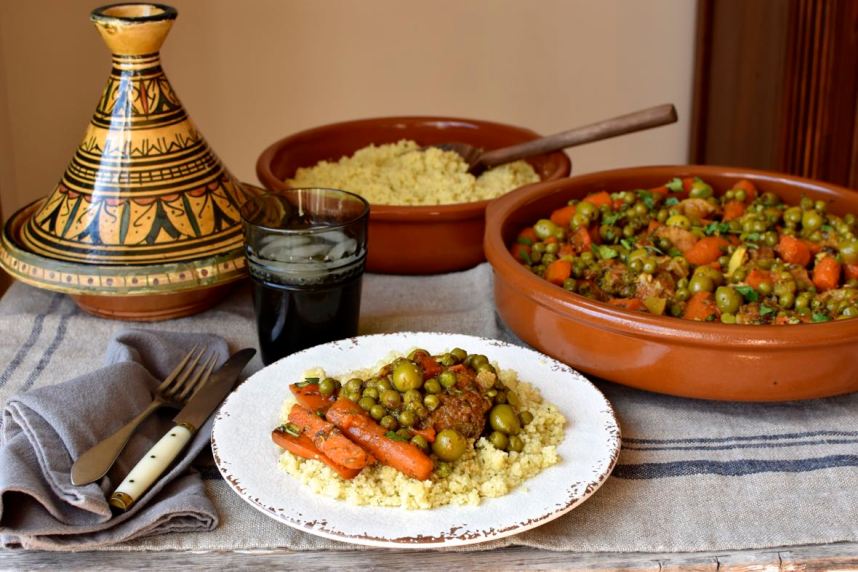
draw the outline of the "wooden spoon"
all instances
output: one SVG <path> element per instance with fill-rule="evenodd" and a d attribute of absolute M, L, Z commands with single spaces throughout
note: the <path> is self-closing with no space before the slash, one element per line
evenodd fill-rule
<path fill-rule="evenodd" d="M 677 122 L 677 114 L 673 104 L 665 104 L 616 117 L 512 146 L 486 151 L 468 144 L 459 142 L 444 143 L 431 146 L 457 153 L 469 164 L 469 172 L 476 174 L 484 170 L 506 163 L 536 155 L 548 153 L 566 148 Z"/>

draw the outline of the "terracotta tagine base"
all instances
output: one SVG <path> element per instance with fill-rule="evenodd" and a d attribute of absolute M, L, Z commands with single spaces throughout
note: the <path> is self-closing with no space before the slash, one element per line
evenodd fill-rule
<path fill-rule="evenodd" d="M 195 314 L 207 309 L 221 300 L 232 290 L 234 284 L 226 284 L 198 290 L 191 290 L 174 294 L 148 295 L 119 297 L 115 296 L 75 295 L 71 296 L 80 308 L 89 313 L 99 317 L 132 321 L 158 321 L 183 317 Z"/>

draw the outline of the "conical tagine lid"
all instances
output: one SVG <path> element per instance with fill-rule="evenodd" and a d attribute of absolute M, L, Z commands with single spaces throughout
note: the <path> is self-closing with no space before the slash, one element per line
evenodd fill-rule
<path fill-rule="evenodd" d="M 91 18 L 113 54 L 113 65 L 110 76 L 84 137 L 56 188 L 21 228 L 19 238 L 22 247 L 35 254 L 63 262 L 102 265 L 146 265 L 182 262 L 234 252 L 240 257 L 241 235 L 239 208 L 243 200 L 241 187 L 219 160 L 189 118 L 161 68 L 158 51 L 178 13 L 172 7 L 156 4 L 118 4 L 94 10 Z"/>

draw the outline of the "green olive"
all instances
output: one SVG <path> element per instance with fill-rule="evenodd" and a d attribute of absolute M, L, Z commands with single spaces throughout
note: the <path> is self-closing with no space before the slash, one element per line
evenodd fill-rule
<path fill-rule="evenodd" d="M 514 435 L 509 438 L 509 451 L 519 452 L 523 451 L 524 445 L 523 440 L 516 435 Z"/>
<path fill-rule="evenodd" d="M 370 416 L 377 421 L 382 419 L 386 414 L 386 409 L 382 405 L 376 404 L 370 410 Z"/>
<path fill-rule="evenodd" d="M 390 389 L 382 392 L 380 396 L 380 401 L 386 408 L 391 409 L 395 409 L 399 407 L 402 401 L 400 393 L 392 389 Z"/>
<path fill-rule="evenodd" d="M 858 264 L 858 240 L 853 240 L 841 243 L 839 246 L 839 250 L 842 261 L 847 264 Z"/>
<path fill-rule="evenodd" d="M 408 390 L 420 388 L 423 382 L 423 377 L 422 372 L 416 364 L 408 360 L 403 359 L 396 361 L 393 370 L 393 385 L 398 391 L 403 392 Z"/>
<path fill-rule="evenodd" d="M 424 436 L 417 434 L 412 437 L 410 442 L 422 450 L 427 451 L 429 447 L 429 443 Z"/>
<path fill-rule="evenodd" d="M 328 377 L 321 380 L 319 384 L 319 390 L 320 394 L 326 397 L 330 396 L 338 389 L 339 383 L 336 379 Z"/>
<path fill-rule="evenodd" d="M 450 371 L 443 371 L 438 377 L 439 383 L 445 388 L 449 389 L 456 385 L 457 377 L 455 373 Z"/>
<path fill-rule="evenodd" d="M 551 236 L 555 236 L 555 233 L 559 230 L 556 224 L 550 220 L 546 219 L 539 219 L 533 228 L 538 237 L 543 240 Z"/>
<path fill-rule="evenodd" d="M 465 452 L 467 448 L 467 441 L 463 436 L 453 429 L 444 429 L 437 434 L 435 440 L 432 445 L 432 449 L 435 455 L 444 461 L 451 462 L 458 460 Z"/>
<path fill-rule="evenodd" d="M 521 428 L 519 419 L 511 405 L 503 403 L 494 406 L 489 413 L 489 421 L 490 425 L 494 430 L 503 432 L 511 435 L 515 435 L 519 433 Z"/>
<path fill-rule="evenodd" d="M 721 312 L 726 313 L 735 314 L 741 306 L 744 298 L 734 288 L 727 286 L 722 286 L 716 289 L 715 296 L 716 304 Z"/>
<path fill-rule="evenodd" d="M 508 446 L 509 442 L 509 438 L 505 433 L 498 431 L 493 431 L 488 438 L 489 442 L 497 449 L 502 450 L 506 450 Z"/>
<path fill-rule="evenodd" d="M 706 292 L 712 292 L 715 288 L 715 284 L 713 280 L 707 276 L 693 276 L 689 284 L 689 290 L 691 293 Z"/>
<path fill-rule="evenodd" d="M 534 416 L 530 411 L 526 411 L 526 410 L 519 413 L 519 418 L 522 425 L 527 425 L 533 421 Z"/>

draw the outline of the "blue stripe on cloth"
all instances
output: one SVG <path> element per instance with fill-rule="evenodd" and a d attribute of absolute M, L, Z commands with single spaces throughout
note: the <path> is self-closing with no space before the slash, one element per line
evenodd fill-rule
<path fill-rule="evenodd" d="M 79 312 L 76 304 L 72 303 L 72 309 L 62 315 L 58 324 L 54 337 L 23 385 L 20 391 L 27 391 L 35 382 L 49 363 L 54 354 L 64 339 L 67 331 L 68 320 Z"/>
<path fill-rule="evenodd" d="M 727 476 L 739 476 L 767 472 L 785 472 L 792 473 L 807 472 L 829 468 L 844 467 L 858 467 L 858 455 L 836 455 L 824 457 L 792 460 L 767 460 L 745 459 L 730 461 L 706 461 L 702 460 L 659 463 L 625 464 L 616 466 L 612 474 L 615 478 L 628 479 L 653 479 L 704 474 L 711 474 Z"/>
<path fill-rule="evenodd" d="M 798 441 L 775 443 L 750 443 L 696 446 L 692 445 L 676 446 L 627 446 L 624 441 L 623 450 L 645 451 L 700 451 L 744 449 L 759 449 L 824 445 L 858 444 L 858 439 L 823 439 L 825 440 L 802 441 Z"/>
<path fill-rule="evenodd" d="M 5 385 L 20 366 L 40 336 L 43 328 L 43 324 L 46 317 L 56 311 L 64 297 L 62 294 L 53 294 L 49 305 L 46 311 L 35 316 L 32 328 L 28 337 L 18 350 L 13 358 L 9 363 L 0 376 L 0 389 Z"/>
<path fill-rule="evenodd" d="M 674 439 L 633 438 L 623 437 L 623 443 L 642 444 L 669 444 L 692 443 L 713 443 L 737 441 L 773 441 L 785 439 L 801 439 L 809 437 L 828 436 L 851 437 L 858 437 L 858 431 L 848 431 L 821 430 L 809 432 L 753 435 L 743 436 L 709 437 L 694 437 Z"/>

